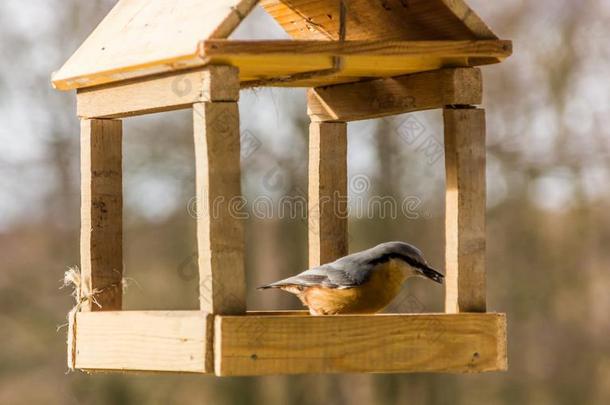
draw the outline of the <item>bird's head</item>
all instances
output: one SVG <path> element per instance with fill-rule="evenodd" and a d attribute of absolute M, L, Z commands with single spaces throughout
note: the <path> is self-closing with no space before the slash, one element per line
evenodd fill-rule
<path fill-rule="evenodd" d="M 382 262 L 388 260 L 394 260 L 402 264 L 407 276 L 418 276 L 430 279 L 442 285 L 444 279 L 444 275 L 429 266 L 421 251 L 414 246 L 404 242 L 386 242 L 371 249 L 375 251 L 374 257 L 376 261 Z"/>

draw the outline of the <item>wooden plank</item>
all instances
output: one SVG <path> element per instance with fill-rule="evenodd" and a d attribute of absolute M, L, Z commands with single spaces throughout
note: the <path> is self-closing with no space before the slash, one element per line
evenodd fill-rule
<path fill-rule="evenodd" d="M 403 41 L 371 40 L 335 41 L 326 41 L 260 40 L 236 40 L 213 39 L 200 42 L 200 56 L 211 58 L 229 55 L 261 55 L 279 57 L 300 57 L 304 62 L 311 56 L 321 55 L 330 56 L 360 56 L 364 57 L 385 56 L 391 56 L 396 57 L 407 56 L 422 58 L 433 56 L 440 57 L 464 57 L 485 56 L 502 58 L 510 56 L 512 42 L 505 40 L 471 40 Z"/>
<path fill-rule="evenodd" d="M 377 79 L 363 82 L 321 87 L 310 90 L 308 94 L 308 112 L 313 121 L 350 121 L 375 118 L 391 115 L 437 108 L 441 108 L 446 105 L 469 105 L 482 103 L 482 83 L 480 70 L 475 68 L 449 68 L 440 70 L 390 78 Z"/>
<path fill-rule="evenodd" d="M 97 311 L 120 310 L 122 305 L 122 275 L 123 269 L 122 234 L 122 122 L 115 120 L 81 120 L 81 231 L 80 242 L 81 264 L 81 294 L 94 294 L 94 299 L 83 302 L 81 311 Z"/>
<path fill-rule="evenodd" d="M 196 169 L 197 219 L 197 232 L 199 259 L 200 293 L 200 307 L 203 311 L 219 314 L 237 314 L 244 313 L 246 308 L 246 295 L 244 261 L 244 234 L 243 223 L 235 209 L 235 202 L 241 197 L 240 180 L 240 143 L 238 106 L 236 102 L 206 102 L 193 104 Z"/>
<path fill-rule="evenodd" d="M 213 315 L 200 311 L 111 311 L 113 312 L 78 313 L 76 317 L 76 368 L 90 371 L 103 370 L 134 371 L 154 371 L 208 373 L 213 371 Z"/>
<path fill-rule="evenodd" d="M 511 41 L 492 40 L 478 41 L 349 41 L 345 42 L 313 41 L 242 41 L 210 40 L 202 43 L 201 55 L 210 63 L 234 65 L 240 67 L 240 81 L 245 82 L 255 80 L 288 76 L 293 74 L 331 69 L 335 57 L 342 57 L 342 67 L 339 73 L 272 85 L 297 87 L 301 86 L 316 87 L 333 84 L 359 81 L 364 78 L 389 77 L 440 69 L 444 67 L 467 67 L 481 64 L 496 63 L 511 55 Z"/>
<path fill-rule="evenodd" d="M 444 109 L 446 184 L 446 223 L 445 227 L 446 253 L 445 274 L 446 292 L 445 309 L 447 313 L 468 312 L 486 312 L 485 225 L 486 199 L 485 142 L 485 113 L 483 109 L 461 108 L 460 109 Z"/>
<path fill-rule="evenodd" d="M 509 56 L 512 51 L 511 41 L 495 40 L 444 41 L 347 41 L 342 43 L 334 41 L 314 41 L 268 40 L 263 41 L 210 40 L 199 43 L 198 61 L 183 67 L 173 62 L 163 61 L 152 62 L 148 70 L 140 70 L 132 66 L 122 67 L 122 74 L 107 75 L 103 72 L 85 73 L 70 82 L 57 87 L 63 90 L 89 87 L 123 80 L 135 77 L 141 77 L 199 67 L 206 65 L 231 65 L 240 68 L 240 82 L 246 82 L 259 79 L 283 77 L 291 74 L 323 70 L 331 68 L 335 57 L 342 56 L 343 63 L 341 71 L 334 75 L 284 83 L 283 86 L 300 87 L 316 87 L 324 85 L 358 81 L 363 78 L 388 77 L 439 69 L 445 67 L 464 67 L 498 62 Z"/>
<path fill-rule="evenodd" d="M 279 374 L 317 373 L 378 372 L 390 373 L 399 372 L 477 372 L 507 370 L 506 345 L 506 319 L 504 314 L 488 313 L 484 314 L 419 314 L 397 315 L 291 316 L 266 315 L 232 316 L 216 316 L 215 321 L 215 373 L 219 376 L 249 376 Z"/>
<path fill-rule="evenodd" d="M 494 39 L 495 35 L 463 0 L 411 0 L 407 1 L 391 0 L 376 2 L 368 0 L 346 0 L 348 8 L 346 23 L 347 40 L 374 39 L 389 40 L 482 39 Z M 339 0 L 261 0 L 261 4 L 293 38 L 303 40 L 339 40 Z"/>
<path fill-rule="evenodd" d="M 476 39 L 496 39 L 498 38 L 487 25 L 468 5 L 464 0 L 440 0 L 447 9 L 458 18 L 473 35 Z"/>
<path fill-rule="evenodd" d="M 173 75 L 164 75 L 79 90 L 77 97 L 77 112 L 80 117 L 113 118 L 119 118 L 192 107 L 193 103 L 205 101 L 232 101 L 238 99 L 240 87 L 236 68 L 230 66 L 214 65 L 199 70 Z"/>
<path fill-rule="evenodd" d="M 348 251 L 347 216 L 347 124 L 339 122 L 327 123 L 311 122 L 309 133 L 309 172 L 308 213 L 309 266 L 313 267 L 329 262 L 346 255 Z"/>
<path fill-rule="evenodd" d="M 67 89 L 85 87 L 198 66 L 203 65 L 197 53 L 197 46 L 199 41 L 211 38 L 227 38 L 239 24 L 249 13 L 257 1 L 253 0 L 218 0 L 212 1 L 190 0 L 120 0 L 107 16 L 58 72 L 53 75 L 53 85 L 59 89 Z"/>

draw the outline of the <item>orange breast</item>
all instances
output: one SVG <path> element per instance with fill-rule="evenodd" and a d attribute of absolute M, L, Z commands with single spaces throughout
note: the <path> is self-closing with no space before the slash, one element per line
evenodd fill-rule
<path fill-rule="evenodd" d="M 354 314 L 375 313 L 386 307 L 399 292 L 406 277 L 400 268 L 401 264 L 392 260 L 377 268 L 366 283 L 361 286 L 344 289 L 325 288 L 320 286 L 310 287 L 304 290 L 299 297 L 304 304 L 308 306 L 314 315 L 340 314 Z"/>

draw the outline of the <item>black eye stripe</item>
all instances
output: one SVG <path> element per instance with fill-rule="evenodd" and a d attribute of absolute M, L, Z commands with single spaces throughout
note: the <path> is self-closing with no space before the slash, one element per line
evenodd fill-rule
<path fill-rule="evenodd" d="M 398 259 L 403 261 L 413 267 L 421 270 L 422 274 L 428 278 L 437 282 L 441 284 L 443 283 L 444 275 L 431 268 L 426 264 L 418 261 L 408 256 L 402 255 L 398 253 L 388 253 L 370 261 L 369 264 L 373 266 L 379 264 L 386 262 L 392 259 Z"/>
<path fill-rule="evenodd" d="M 399 259 L 405 262 L 411 266 L 416 268 L 423 269 L 427 268 L 428 266 L 410 257 L 396 253 L 388 253 L 370 261 L 368 264 L 375 265 L 387 262 L 392 259 Z"/>

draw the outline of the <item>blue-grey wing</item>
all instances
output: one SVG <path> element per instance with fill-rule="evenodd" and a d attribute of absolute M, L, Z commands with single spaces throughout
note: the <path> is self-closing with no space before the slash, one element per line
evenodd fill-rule
<path fill-rule="evenodd" d="M 416 267 L 420 268 L 425 267 L 426 262 L 420 250 L 409 244 L 397 241 L 380 244 L 372 248 L 343 257 L 331 263 L 325 264 L 305 271 L 295 276 L 268 285 L 261 288 L 270 288 L 290 285 L 305 286 L 322 286 L 332 288 L 349 288 L 361 285 L 369 279 L 376 266 L 394 258 L 399 258 Z"/>
<path fill-rule="evenodd" d="M 340 263 L 338 261 L 307 270 L 292 277 L 287 278 L 261 288 L 270 288 L 290 285 L 294 285 L 306 287 L 311 286 L 320 286 L 330 288 L 350 288 L 360 285 L 367 280 L 370 272 L 367 268 L 368 266 L 358 266 L 354 263 Z"/>

